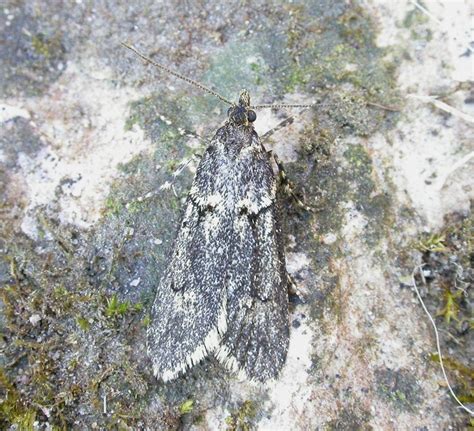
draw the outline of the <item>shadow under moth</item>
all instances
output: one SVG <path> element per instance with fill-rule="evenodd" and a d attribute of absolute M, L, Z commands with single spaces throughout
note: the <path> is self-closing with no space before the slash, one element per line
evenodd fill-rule
<path fill-rule="evenodd" d="M 134 47 L 124 44 L 147 62 L 212 94 L 230 105 L 226 122 L 217 131 L 202 157 L 185 204 L 184 213 L 168 265 L 157 289 L 147 333 L 147 347 L 155 376 L 165 381 L 172 380 L 209 355 L 214 355 L 226 368 L 239 373 L 244 378 L 263 382 L 277 377 L 285 362 L 289 343 L 288 278 L 285 264 L 284 243 L 281 232 L 277 191 L 277 178 L 273 170 L 270 153 L 265 150 L 252 124 L 257 118 L 253 109 L 267 107 L 307 107 L 312 105 L 261 105 L 251 106 L 249 93 L 243 89 L 237 104 L 232 103 L 212 90 L 157 63 L 137 51 Z"/>

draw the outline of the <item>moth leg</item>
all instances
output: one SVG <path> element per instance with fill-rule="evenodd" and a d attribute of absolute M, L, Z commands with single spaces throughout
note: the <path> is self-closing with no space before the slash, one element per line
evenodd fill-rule
<path fill-rule="evenodd" d="M 291 116 L 285 119 L 278 124 L 273 128 L 268 131 L 263 135 L 261 137 L 261 141 L 262 143 L 275 133 L 280 130 L 284 127 L 294 122 L 294 118 L 295 117 Z"/>
<path fill-rule="evenodd" d="M 176 179 L 187 166 L 193 161 L 197 159 L 199 160 L 203 157 L 201 154 L 193 153 L 189 158 L 182 160 L 172 174 L 172 181 L 167 181 L 161 185 L 158 189 L 158 191 L 172 189 Z M 195 132 L 183 129 L 178 129 L 179 133 L 188 137 L 194 138 L 199 140 L 203 144 L 207 147 L 210 145 L 210 141 L 202 136 Z"/>
<path fill-rule="evenodd" d="M 271 136 L 275 133 L 288 125 L 293 123 L 295 119 L 295 118 L 299 116 L 309 109 L 309 107 L 304 107 L 306 108 L 301 109 L 298 113 L 293 116 L 290 116 L 286 118 L 279 123 L 273 128 L 268 131 L 260 137 L 262 143 L 264 142 Z"/>
<path fill-rule="evenodd" d="M 298 287 L 297 284 L 294 279 L 290 274 L 287 274 L 287 287 L 288 291 L 287 291 L 290 304 L 297 305 L 306 303 L 305 299 L 302 293 Z"/>
<path fill-rule="evenodd" d="M 172 190 L 176 196 L 174 185 L 178 177 L 182 172 L 192 161 L 201 159 L 202 155 L 195 153 L 190 157 L 181 161 L 178 166 L 171 175 L 171 179 L 166 181 L 160 186 L 156 189 L 150 191 L 144 195 L 136 198 L 127 202 L 127 207 L 137 202 L 142 202 L 146 200 L 150 199 L 154 197 L 164 190 Z"/>
<path fill-rule="evenodd" d="M 287 275 L 288 281 L 288 295 L 291 296 L 298 296 L 299 290 L 295 281 L 293 277 L 288 273 Z"/>
<path fill-rule="evenodd" d="M 311 207 L 306 205 L 295 193 L 293 184 L 287 175 L 282 162 L 281 162 L 276 154 L 272 152 L 273 157 L 278 169 L 279 184 L 283 191 L 295 201 L 297 205 L 307 211 L 312 212 L 313 210 Z"/>
<path fill-rule="evenodd" d="M 187 137 L 194 138 L 198 140 L 206 147 L 208 147 L 209 146 L 211 142 L 207 138 L 203 137 L 196 132 L 188 130 L 183 129 L 179 129 L 179 131 L 186 135 Z"/>

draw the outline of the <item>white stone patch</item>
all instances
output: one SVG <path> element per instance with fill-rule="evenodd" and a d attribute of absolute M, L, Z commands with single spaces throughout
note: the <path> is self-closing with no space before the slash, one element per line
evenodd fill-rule
<path fill-rule="evenodd" d="M 0 103 L 0 123 L 5 122 L 12 119 L 16 117 L 20 117 L 26 119 L 30 119 L 31 117 L 30 113 L 25 109 L 18 106 L 14 106 L 4 103 Z"/>
<path fill-rule="evenodd" d="M 132 287 L 136 287 L 140 284 L 141 280 L 141 278 L 139 277 L 135 279 L 130 282 L 129 285 Z"/>
<path fill-rule="evenodd" d="M 414 208 L 423 216 L 431 230 L 441 227 L 445 213 L 456 211 L 467 212 L 474 195 L 472 172 L 474 164 L 472 160 L 451 175 L 442 190 L 438 190 L 438 180 L 459 160 L 474 149 L 474 130 L 470 124 L 455 116 L 450 116 L 429 104 L 408 98 L 403 118 L 388 136 L 376 135 L 369 138 L 369 145 L 379 159 L 385 158 L 391 161 L 394 174 L 390 176 L 395 183 L 398 200 Z M 453 2 L 426 1 L 422 4 L 437 20 L 430 18 L 421 27 L 428 27 L 432 32 L 431 40 L 414 39 L 410 29 L 405 29 L 401 24 L 408 11 L 416 7 L 410 2 L 406 1 L 366 3 L 381 23 L 378 43 L 382 46 L 404 46 L 413 58 L 402 61 L 398 81 L 404 95 L 414 94 L 425 96 L 441 94 L 448 89 L 454 89 L 459 83 L 473 81 L 474 55 L 465 55 L 471 41 L 468 31 L 471 27 L 472 5 L 465 1 Z M 448 103 L 454 108 L 471 115 L 474 109 L 463 102 L 468 92 L 458 91 L 449 96 Z M 419 30 L 420 26 L 414 25 Z"/>
<path fill-rule="evenodd" d="M 336 242 L 337 240 L 337 236 L 335 233 L 331 232 L 329 232 L 321 238 L 322 243 L 328 245 L 330 245 Z"/>
<path fill-rule="evenodd" d="M 38 314 L 33 314 L 29 319 L 30 323 L 34 326 L 37 326 L 42 319 L 40 315 Z"/>
<path fill-rule="evenodd" d="M 26 186 L 25 194 L 28 200 L 22 227 L 26 234 L 37 237 L 36 223 L 32 215 L 37 205 L 47 205 L 56 199 L 57 188 L 64 179 L 72 180 L 70 184 L 62 187 L 58 197 L 59 205 L 59 217 L 62 222 L 75 224 L 81 227 L 88 227 L 98 219 L 111 181 L 116 177 L 118 164 L 130 161 L 135 155 L 148 148 L 150 144 L 144 137 L 143 131 L 136 127 L 129 131 L 124 131 L 125 122 L 128 117 L 130 101 L 141 97 L 136 91 L 129 88 L 117 88 L 112 81 L 112 71 L 102 68 L 103 79 L 96 79 L 90 75 L 97 67 L 92 61 L 88 64 L 82 64 L 80 69 L 75 63 L 69 63 L 67 69 L 58 81 L 54 83 L 47 94 L 40 98 L 32 98 L 24 101 L 25 109 L 10 110 L 8 115 L 19 113 L 28 118 L 28 112 L 36 112 L 35 120 L 39 134 L 43 136 L 48 146 L 42 149 L 34 160 L 23 156 L 20 161 Z M 20 102 L 10 103 L 18 106 Z"/>
<path fill-rule="evenodd" d="M 287 359 L 280 377 L 276 381 L 269 383 L 268 388 L 269 401 L 265 403 L 264 408 L 273 410 L 270 418 L 266 417 L 259 422 L 259 430 L 266 430 L 270 431 L 295 429 L 295 418 L 305 415 L 311 398 L 312 388 L 308 381 L 308 371 L 311 366 L 312 342 L 313 331 L 303 320 L 298 328 L 291 328 L 290 335 L 290 341 Z"/>
<path fill-rule="evenodd" d="M 344 237 L 345 241 L 351 241 L 359 238 L 364 232 L 369 222 L 365 216 L 360 212 L 356 209 L 353 202 L 347 202 L 344 206 L 346 211 L 344 216 L 345 220 L 341 232 Z"/>
<path fill-rule="evenodd" d="M 302 253 L 291 252 L 286 254 L 286 267 L 289 274 L 295 274 L 307 267 L 312 263 L 306 254 Z"/>

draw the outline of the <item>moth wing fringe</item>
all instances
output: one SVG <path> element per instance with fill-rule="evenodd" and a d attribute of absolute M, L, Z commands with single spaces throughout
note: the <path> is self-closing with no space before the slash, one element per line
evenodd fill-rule
<path fill-rule="evenodd" d="M 218 350 L 215 351 L 214 354 L 219 363 L 226 369 L 237 374 L 237 380 L 243 380 L 255 384 L 268 386 L 277 381 L 277 377 L 271 378 L 267 378 L 264 382 L 252 376 L 249 376 L 245 369 L 239 366 L 238 362 L 234 356 L 230 353 L 229 349 L 225 345 L 221 345 Z"/>
<path fill-rule="evenodd" d="M 229 349 L 224 345 L 220 345 L 219 349 L 214 352 L 216 358 L 221 365 L 229 371 L 237 373 L 238 379 L 243 380 L 250 380 L 244 368 L 238 366 L 238 362 L 235 357 L 231 354 Z"/>
<path fill-rule="evenodd" d="M 156 365 L 153 365 L 153 373 L 156 378 L 160 378 L 165 382 L 171 381 L 187 370 L 200 362 L 211 353 L 215 351 L 220 345 L 222 339 L 227 330 L 227 297 L 224 293 L 220 312 L 216 326 L 210 331 L 202 343 L 198 345 L 196 349 L 181 362 L 172 368 L 161 372 Z"/>

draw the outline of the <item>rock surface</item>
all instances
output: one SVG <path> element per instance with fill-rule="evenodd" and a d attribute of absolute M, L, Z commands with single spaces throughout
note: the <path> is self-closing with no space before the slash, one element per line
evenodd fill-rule
<path fill-rule="evenodd" d="M 470 421 L 449 396 L 436 361 L 433 332 L 410 286 L 412 270 L 423 262 L 431 271 L 422 292 L 433 315 L 444 308 L 451 294 L 455 319 L 436 320 L 443 328 L 442 346 L 451 361 L 450 374 L 457 391 L 472 401 L 472 276 L 468 261 L 472 253 L 472 160 L 452 171 L 454 165 L 473 150 L 473 56 L 467 33 L 472 6 L 469 2 L 423 3 L 435 18 L 430 18 L 411 2 L 353 2 L 317 0 L 305 2 L 173 2 L 140 1 L 129 6 L 118 2 L 28 2 L 7 1 L 0 9 L 0 281 L 1 285 L 0 428 L 53 429 L 244 429 L 276 430 L 339 429 L 461 429 Z M 241 381 L 208 359 L 175 381 L 164 384 L 153 379 L 144 344 L 149 309 L 169 252 L 196 164 L 196 158 L 226 115 L 227 106 L 201 91 L 145 65 L 119 44 L 126 40 L 166 65 L 209 86 L 233 100 L 246 87 L 256 103 L 318 103 L 314 109 L 293 113 L 295 121 L 273 134 L 265 144 L 282 158 L 297 194 L 313 211 L 300 210 L 289 198 L 285 205 L 288 269 L 297 284 L 299 300 L 291 304 L 291 335 L 288 359 L 280 379 L 264 386 Z M 262 136 L 290 114 L 282 111 L 264 110 L 257 112 L 256 130 Z M 449 112 L 425 101 L 431 94 L 467 116 Z M 172 172 L 191 157 L 175 181 Z"/>

